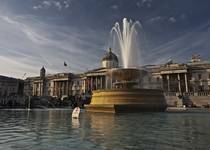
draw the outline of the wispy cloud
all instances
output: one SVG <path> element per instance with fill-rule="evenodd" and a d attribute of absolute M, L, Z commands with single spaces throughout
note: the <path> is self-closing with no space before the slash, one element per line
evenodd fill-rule
<path fill-rule="evenodd" d="M 119 6 L 117 5 L 111 5 L 110 9 L 111 8 L 115 10 L 118 10 Z"/>
<path fill-rule="evenodd" d="M 169 17 L 165 16 L 155 16 L 157 17 L 153 17 L 147 20 L 147 22 L 152 23 L 163 22 L 167 22 L 174 23 L 178 21 L 178 19 L 176 17 L 172 16 Z"/>
<path fill-rule="evenodd" d="M 65 9 L 69 7 L 71 3 L 71 0 L 65 0 L 61 1 L 53 0 L 45 0 L 43 1 L 38 4 L 34 6 L 33 7 L 34 10 L 44 9 L 55 8 L 59 10 L 63 9 L 63 8 Z"/>
<path fill-rule="evenodd" d="M 91 53 L 91 51 L 102 50 L 102 48 L 96 44 L 89 42 L 88 43 L 88 39 L 95 38 L 91 35 L 94 35 L 91 30 L 87 30 L 82 34 L 78 31 L 72 28 L 63 26 L 62 28 L 59 26 L 47 24 L 36 19 L 31 16 L 29 18 L 21 16 L 21 17 L 13 15 L 8 16 L 0 14 L 0 19 L 0 54 L 1 58 L 7 65 L 1 67 L 0 74 L 10 74 L 12 69 L 15 75 L 19 77 L 25 72 L 30 72 L 32 76 L 37 72 L 42 65 L 46 66 L 48 73 L 55 72 L 64 72 L 63 61 L 69 62 L 70 66 L 70 71 L 75 72 L 80 72 L 90 68 L 88 64 L 95 62 L 99 62 L 97 56 Z M 90 66 L 93 67 L 98 67 L 96 66 Z M 16 65 L 13 63 L 16 62 Z M 19 68 L 20 70 L 16 69 Z"/>
<path fill-rule="evenodd" d="M 167 62 L 168 58 L 172 58 L 176 60 L 177 61 L 185 62 L 189 60 L 190 56 L 195 53 L 200 54 L 206 58 L 210 57 L 210 53 L 209 49 L 210 45 L 209 43 L 210 37 L 210 33 L 205 30 L 202 29 L 204 29 L 209 25 L 209 21 L 208 23 L 203 24 L 195 29 L 183 34 L 183 35 L 176 38 L 150 50 L 150 55 L 145 56 L 145 63 L 155 64 L 159 64 Z"/>
<path fill-rule="evenodd" d="M 151 23 L 158 22 L 166 19 L 164 18 L 166 17 L 161 16 L 157 16 L 157 17 L 150 18 L 147 22 Z"/>
<path fill-rule="evenodd" d="M 153 0 L 142 0 L 137 2 L 136 3 L 137 7 L 142 8 L 140 7 L 145 7 L 145 6 L 149 8 L 153 5 L 152 4 Z"/>
<path fill-rule="evenodd" d="M 172 23 L 174 23 L 178 20 L 174 17 L 169 17 L 168 21 Z"/>

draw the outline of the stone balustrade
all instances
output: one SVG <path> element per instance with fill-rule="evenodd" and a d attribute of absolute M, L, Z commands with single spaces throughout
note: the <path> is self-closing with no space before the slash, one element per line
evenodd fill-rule
<path fill-rule="evenodd" d="M 187 92 L 183 93 L 184 96 L 210 96 L 210 91 L 207 91 L 203 92 Z M 165 96 L 175 96 L 182 95 L 180 93 L 174 92 L 164 92 Z"/>

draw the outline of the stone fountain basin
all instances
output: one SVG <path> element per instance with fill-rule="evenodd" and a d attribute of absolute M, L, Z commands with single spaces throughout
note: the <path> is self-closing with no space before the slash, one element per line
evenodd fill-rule
<path fill-rule="evenodd" d="M 93 91 L 92 99 L 91 100 L 91 104 L 86 106 L 86 110 L 88 111 L 97 112 L 109 112 L 113 113 L 124 112 L 135 112 L 150 111 L 154 112 L 158 111 L 164 111 L 166 107 L 166 102 L 162 90 L 152 89 L 112 89 L 108 90 L 105 90 Z"/>
<path fill-rule="evenodd" d="M 134 68 L 113 68 L 115 69 L 111 69 L 108 73 L 108 75 L 112 76 L 116 78 L 116 80 L 121 81 L 131 81 L 136 79 L 143 78 L 146 74 L 147 72 L 145 70 L 141 70 Z"/>

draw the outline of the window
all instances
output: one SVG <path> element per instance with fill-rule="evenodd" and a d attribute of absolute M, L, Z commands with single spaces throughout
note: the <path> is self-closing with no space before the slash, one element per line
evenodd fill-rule
<path fill-rule="evenodd" d="M 151 77 L 150 78 L 149 76 L 148 81 L 151 82 Z"/>
<path fill-rule="evenodd" d="M 200 80 L 202 78 L 201 74 L 198 74 L 198 79 Z"/>

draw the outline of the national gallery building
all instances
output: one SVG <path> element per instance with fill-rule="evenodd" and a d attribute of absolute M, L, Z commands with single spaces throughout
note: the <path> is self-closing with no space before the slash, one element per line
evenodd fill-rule
<path fill-rule="evenodd" d="M 87 94 L 91 95 L 92 90 L 98 90 L 116 88 L 114 83 L 117 81 L 112 77 L 111 70 L 119 67 L 119 62 L 117 57 L 110 49 L 104 56 L 101 60 L 101 67 L 97 69 L 91 70 L 81 74 L 65 73 L 60 73 L 51 75 L 47 75 L 44 66 L 40 71 L 40 76 L 27 78 L 24 84 L 24 92 L 26 96 L 50 96 L 60 98 L 71 96 Z M 138 81 L 139 83 L 138 88 L 144 88 L 163 89 L 164 92 L 173 92 L 183 94 L 183 93 L 198 92 L 205 92 L 210 91 L 210 61 L 205 61 L 201 60 L 199 56 L 193 56 L 189 62 L 185 64 L 174 63 L 171 61 L 166 64 L 162 65 L 149 65 L 138 68 L 141 69 L 146 70 L 147 74 L 142 78 L 139 77 Z"/>

